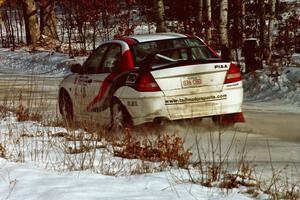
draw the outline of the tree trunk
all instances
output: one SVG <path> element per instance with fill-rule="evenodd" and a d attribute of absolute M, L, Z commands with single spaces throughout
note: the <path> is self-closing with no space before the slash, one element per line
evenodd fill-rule
<path fill-rule="evenodd" d="M 262 62 L 264 58 L 265 46 L 265 6 L 264 1 L 259 1 L 260 16 L 259 17 L 259 53 L 260 65 L 262 65 Z"/>
<path fill-rule="evenodd" d="M 58 40 L 58 36 L 56 26 L 55 4 L 55 1 L 51 0 L 40 0 L 40 23 L 41 29 L 40 27 L 41 33 L 41 34 L 45 35 L 51 38 L 56 39 Z"/>
<path fill-rule="evenodd" d="M 245 31 L 247 30 L 245 30 L 246 24 L 245 18 L 246 16 L 246 4 L 245 0 L 240 0 L 242 1 L 242 5 L 241 18 L 241 22 L 242 38 L 242 42 L 244 42 L 244 40 L 245 40 L 247 36 Z"/>
<path fill-rule="evenodd" d="M 20 36 L 21 42 L 19 43 L 23 44 L 24 43 L 23 36 L 23 22 L 24 24 L 23 19 L 24 19 L 22 10 L 23 9 L 19 9 L 21 10 L 18 10 L 18 17 L 20 29 Z M 22 8 L 22 4 L 21 3 L 21 7 Z"/>
<path fill-rule="evenodd" d="M 1 40 L 2 48 L 4 47 L 4 39 L 3 34 L 2 25 L 0 22 L 0 36 Z"/>
<path fill-rule="evenodd" d="M 232 58 L 231 53 L 229 46 L 228 31 L 228 0 L 221 0 L 220 7 L 220 21 L 219 28 L 220 36 L 220 40 L 222 52 L 222 57 L 224 60 L 228 60 Z"/>
<path fill-rule="evenodd" d="M 19 24 L 18 21 L 19 20 L 18 17 L 18 12 L 19 11 L 15 10 L 14 15 L 15 20 L 13 21 L 15 21 L 16 33 L 16 38 L 15 39 L 18 44 L 20 44 L 20 37 L 19 33 L 20 33 L 18 25 Z"/>
<path fill-rule="evenodd" d="M 212 37 L 212 24 L 211 9 L 211 0 L 206 0 L 206 4 L 207 8 L 206 6 L 207 14 L 207 18 L 206 29 L 205 27 L 206 31 L 206 40 L 208 44 L 210 44 Z"/>
<path fill-rule="evenodd" d="M 15 44 L 16 46 L 15 41 L 15 35 L 14 31 L 13 18 L 12 5 L 11 3 L 13 2 L 9 2 L 9 21 L 11 34 L 10 35 L 10 39 L 12 43 L 13 47 L 13 51 L 15 48 Z"/>
<path fill-rule="evenodd" d="M 241 23 L 242 23 L 241 19 L 242 13 L 242 0 L 233 0 L 233 7 L 228 11 L 232 12 L 233 20 L 233 26 L 229 31 L 229 41 L 232 41 L 230 47 L 235 50 L 235 55 L 234 57 L 237 62 L 239 62 L 238 53 L 238 48 L 242 46 L 242 41 L 243 33 L 241 27 Z"/>
<path fill-rule="evenodd" d="M 35 0 L 23 0 L 23 7 L 25 26 L 26 34 L 26 38 L 27 44 L 33 44 L 37 42 L 40 38 L 40 31 L 37 18 L 37 12 Z"/>
<path fill-rule="evenodd" d="M 271 6 L 271 12 L 269 20 L 268 29 L 269 29 L 268 32 L 268 48 L 267 63 L 269 64 L 271 63 L 272 49 L 272 44 L 273 40 L 272 33 L 274 26 L 275 15 L 276 9 L 276 0 L 269 0 L 269 2 Z"/>
<path fill-rule="evenodd" d="M 274 0 L 276 1 L 275 8 L 275 14 L 277 15 L 279 12 L 280 0 Z"/>
<path fill-rule="evenodd" d="M 197 17 L 197 21 L 200 23 L 198 24 L 202 23 L 203 19 L 203 0 L 199 0 L 197 1 L 198 3 L 198 8 Z"/>
<path fill-rule="evenodd" d="M 166 30 L 164 18 L 165 13 L 164 12 L 164 4 L 163 0 L 154 0 L 156 9 L 157 17 L 157 27 L 156 31 L 157 33 L 162 32 L 166 32 Z"/>

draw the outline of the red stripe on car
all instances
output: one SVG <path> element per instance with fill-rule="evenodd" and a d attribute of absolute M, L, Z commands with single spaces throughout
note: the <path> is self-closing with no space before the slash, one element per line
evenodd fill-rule
<path fill-rule="evenodd" d="M 119 38 L 117 39 L 121 40 L 125 42 L 130 46 L 135 44 L 138 43 L 135 39 L 127 37 L 122 37 L 124 38 Z"/>
<path fill-rule="evenodd" d="M 101 86 L 97 95 L 93 100 L 92 103 L 91 101 L 87 107 L 87 110 L 90 111 L 94 108 L 96 104 L 106 97 L 106 93 L 109 88 L 111 82 L 114 81 L 115 77 L 120 73 L 130 70 L 134 68 L 134 63 L 129 49 L 123 53 L 121 62 L 119 67 L 120 71 L 118 72 L 113 72 L 108 76 L 106 77 Z M 98 106 L 100 106 L 99 104 Z"/>

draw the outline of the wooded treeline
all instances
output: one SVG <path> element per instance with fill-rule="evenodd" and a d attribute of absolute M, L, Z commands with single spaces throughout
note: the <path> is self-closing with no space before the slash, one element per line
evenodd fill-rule
<path fill-rule="evenodd" d="M 151 27 L 156 26 L 156 32 L 164 32 L 171 31 L 197 35 L 202 38 L 210 45 L 215 45 L 223 51 L 223 56 L 229 59 L 233 58 L 232 49 L 242 48 L 244 40 L 251 37 L 257 38 L 259 45 L 257 57 L 270 61 L 274 47 L 283 48 L 286 53 L 292 46 L 296 47 L 300 36 L 297 31 L 300 27 L 299 16 L 292 15 L 283 23 L 276 23 L 280 31 L 277 38 L 273 38 L 274 25 L 280 18 L 283 11 L 288 9 L 288 5 L 277 0 L 187 0 L 183 1 L 165 0 L 79 0 L 75 1 L 71 0 L 5 0 L 1 6 L 1 13 L 0 34 L 2 47 L 14 47 L 25 45 L 41 45 L 50 43 L 58 48 L 66 50 L 71 54 L 84 53 L 88 50 L 95 49 L 97 45 L 103 41 L 124 35 L 133 34 L 136 27 L 141 26 L 151 32 Z"/>

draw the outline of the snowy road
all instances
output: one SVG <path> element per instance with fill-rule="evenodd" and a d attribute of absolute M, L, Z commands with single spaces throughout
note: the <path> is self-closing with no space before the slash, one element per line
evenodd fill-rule
<path fill-rule="evenodd" d="M 4 74 L 0 74 L 0 101 L 3 103 L 11 103 L 15 105 L 19 105 L 21 100 L 24 107 L 32 109 L 35 111 L 40 112 L 47 118 L 49 117 L 52 118 L 56 116 L 57 98 L 57 92 L 59 81 L 63 78 L 59 77 L 41 76 L 19 75 Z"/>
<path fill-rule="evenodd" d="M 271 136 L 279 138 L 283 140 L 296 142 L 300 144 L 300 113 L 278 112 L 279 111 L 273 112 L 264 111 L 248 110 L 244 109 L 245 116 L 247 120 L 245 127 L 252 128 L 253 132 L 259 134 L 263 134 L 267 133 L 270 137 Z"/>
<path fill-rule="evenodd" d="M 246 124 L 240 124 L 238 128 L 245 132 L 249 132 L 279 138 L 283 140 L 300 143 L 300 108 L 298 107 L 283 105 L 275 105 L 264 103 L 265 102 L 252 103 L 244 102 L 243 109 L 246 120 Z M 40 104 L 49 114 L 56 113 L 57 101 L 57 93 L 59 81 L 63 78 L 59 77 L 37 76 L 15 75 L 0 74 L 0 100 L 2 101 L 12 100 L 17 105 L 21 97 L 23 103 L 33 107 L 33 109 L 40 109 Z"/>
<path fill-rule="evenodd" d="M 275 106 L 264 105 L 263 103 L 249 103 L 245 102 L 244 111 L 246 123 L 237 125 L 236 127 L 222 132 L 222 147 L 224 152 L 232 142 L 234 137 L 234 147 L 233 151 L 240 151 L 246 142 L 247 160 L 252 161 L 258 165 L 268 163 L 271 159 L 273 164 L 282 167 L 289 163 L 293 163 L 300 168 L 300 111 L 295 110 L 291 107 Z M 29 106 L 36 110 L 42 110 L 47 113 L 46 117 L 55 117 L 57 113 L 57 101 L 56 99 L 58 83 L 61 78 L 57 77 L 28 76 L 0 74 L 0 100 L 7 103 L 13 101 L 17 106 L 21 95 L 22 102 L 25 106 Z M 211 124 L 210 120 L 205 119 L 199 124 L 185 124 L 168 126 L 167 131 L 179 133 L 184 139 L 186 147 L 190 147 L 196 160 L 197 156 L 196 141 L 199 143 L 204 151 L 209 149 L 208 141 L 210 141 L 210 132 L 215 134 L 213 140 L 217 142 L 218 130 Z M 233 157 L 228 160 L 233 162 L 237 159 Z"/>

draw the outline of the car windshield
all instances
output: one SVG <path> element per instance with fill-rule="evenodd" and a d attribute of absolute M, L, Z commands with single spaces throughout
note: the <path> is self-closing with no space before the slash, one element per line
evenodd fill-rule
<path fill-rule="evenodd" d="M 154 41 L 141 43 L 135 45 L 131 48 L 136 66 L 137 67 L 141 67 L 147 62 L 147 64 L 153 67 L 158 66 L 169 64 L 180 61 L 195 60 L 203 60 L 218 59 L 219 57 L 212 52 L 203 42 L 198 39 L 194 38 L 181 38 L 179 39 L 175 39 Z"/>

